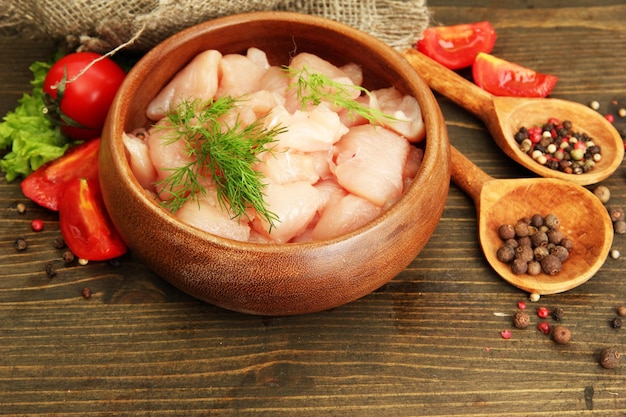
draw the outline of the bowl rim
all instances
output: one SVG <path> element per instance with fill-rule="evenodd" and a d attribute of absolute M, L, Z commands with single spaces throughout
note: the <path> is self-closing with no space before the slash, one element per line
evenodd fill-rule
<path fill-rule="evenodd" d="M 341 243 L 380 226 L 386 219 L 400 211 L 406 212 L 412 210 L 408 206 L 417 193 L 421 193 L 432 172 L 442 163 L 438 159 L 442 148 L 448 145 L 447 133 L 445 124 L 439 125 L 443 119 L 435 98 L 430 88 L 398 51 L 372 35 L 342 23 L 322 17 L 297 12 L 277 11 L 260 11 L 234 14 L 205 21 L 185 29 L 165 39 L 145 54 L 130 70 L 120 88 L 108 117 L 114 121 L 106 123 L 102 146 L 111 146 L 113 165 L 105 168 L 120 170 L 120 175 L 128 185 L 134 197 L 139 199 L 144 207 L 162 220 L 188 233 L 219 246 L 243 251 L 248 250 L 271 253 L 277 250 L 298 252 L 307 247 L 319 247 Z M 138 182 L 125 155 L 124 145 L 120 135 L 124 130 L 124 120 L 115 115 L 127 113 L 132 100 L 122 100 L 141 80 L 150 67 L 174 50 L 176 46 L 204 33 L 236 24 L 242 24 L 250 21 L 273 23 L 295 23 L 340 33 L 353 38 L 361 38 L 381 59 L 393 64 L 400 71 L 410 84 L 419 87 L 411 94 L 418 100 L 427 133 L 425 140 L 423 160 L 411 184 L 401 197 L 374 219 L 352 231 L 330 239 L 306 242 L 282 243 L 269 242 L 265 243 L 238 241 L 213 234 L 179 221 L 169 212 L 159 207 L 150 194 Z M 423 113 L 424 103 L 428 101 L 435 112 Z M 429 135 L 440 138 L 445 136 L 446 140 L 429 140 Z M 113 138 L 105 141 L 107 135 Z M 187 64 L 182 63 L 179 70 Z M 109 129 L 111 122 L 114 126 Z"/>

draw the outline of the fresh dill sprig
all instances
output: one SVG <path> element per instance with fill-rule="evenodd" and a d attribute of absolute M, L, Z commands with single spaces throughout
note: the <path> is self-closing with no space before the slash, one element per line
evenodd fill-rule
<path fill-rule="evenodd" d="M 275 141 L 275 137 L 287 129 L 277 126 L 268 129 L 264 127 L 263 118 L 243 127 L 238 118 L 231 127 L 222 122 L 219 118 L 235 107 L 237 100 L 231 97 L 222 97 L 210 103 L 202 103 L 198 101 L 183 101 L 174 109 L 166 115 L 169 125 L 163 126 L 170 131 L 165 138 L 166 144 L 181 140 L 185 142 L 187 153 L 193 161 L 183 166 L 169 169 L 171 174 L 156 184 L 162 191 L 170 194 L 169 198 L 163 202 L 164 206 L 174 212 L 187 202 L 207 193 L 202 183 L 202 177 L 210 176 L 216 185 L 218 201 L 222 209 L 230 210 L 234 218 L 241 218 L 249 208 L 255 209 L 258 214 L 268 222 L 271 228 L 278 219 L 277 215 L 268 210 L 265 204 L 263 191 L 265 186 L 262 180 L 262 174 L 253 168 L 254 164 L 259 161 L 258 154 L 268 150 L 267 145 Z"/>
<path fill-rule="evenodd" d="M 392 121 L 397 119 L 393 116 L 383 112 L 378 109 L 372 108 L 359 102 L 352 98 L 350 90 L 357 90 L 364 94 L 371 96 L 371 92 L 362 86 L 338 82 L 321 73 L 311 72 L 305 67 L 299 70 L 284 65 L 283 68 L 289 76 L 297 80 L 290 86 L 297 89 L 297 97 L 304 109 L 308 104 L 317 105 L 324 101 L 347 110 L 349 115 L 354 116 L 355 114 L 362 117 L 372 124 L 382 124 L 384 120 Z"/>

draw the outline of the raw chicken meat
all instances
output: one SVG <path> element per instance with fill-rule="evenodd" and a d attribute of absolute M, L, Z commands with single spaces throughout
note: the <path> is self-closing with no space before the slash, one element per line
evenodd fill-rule
<path fill-rule="evenodd" d="M 262 77 L 269 66 L 266 59 L 260 63 L 258 57 L 254 60 L 249 57 L 238 54 L 228 54 L 223 56 L 219 63 L 218 69 L 219 71 L 219 85 L 215 97 L 217 98 L 225 96 L 237 97 L 257 91 Z M 252 56 L 255 56 L 253 52 Z"/>
<path fill-rule="evenodd" d="M 417 101 L 414 97 L 402 94 L 396 89 L 392 87 L 373 91 L 372 95 L 376 98 L 375 102 L 380 110 L 384 113 L 393 116 L 392 120 L 386 119 L 382 120 L 384 126 L 403 136 L 411 142 L 419 142 L 425 138 L 425 128 L 422 117 L 421 110 Z"/>
<path fill-rule="evenodd" d="M 314 184 L 320 179 L 316 167 L 316 161 L 313 156 L 294 150 L 284 150 L 286 151 L 265 152 L 258 156 L 261 162 L 255 168 L 264 175 L 268 179 L 278 184 L 283 184 L 298 181 L 304 181 L 310 184 Z"/>
<path fill-rule="evenodd" d="M 319 203 L 319 192 L 314 186 L 307 182 L 301 181 L 284 184 L 268 183 L 265 189 L 265 200 L 268 210 L 277 215 L 280 220 L 270 229 L 269 223 L 264 219 L 256 217 L 253 222 L 253 227 L 257 232 L 276 243 L 285 243 L 304 231 L 309 223 L 316 214 Z"/>
<path fill-rule="evenodd" d="M 404 138 L 382 127 L 377 127 L 369 124 L 354 127 L 337 143 L 336 148 L 337 155 L 335 172 L 339 184 L 350 192 L 367 199 L 376 205 L 381 207 L 390 205 L 401 196 L 403 188 L 402 174 L 409 152 L 410 145 Z"/>
<path fill-rule="evenodd" d="M 352 194 L 346 194 L 345 196 L 332 199 L 322 213 L 318 221 L 313 230 L 312 235 L 313 240 L 321 240 L 333 238 L 340 236 L 356 229 L 366 224 L 380 215 L 382 208 L 365 199 Z"/>
<path fill-rule="evenodd" d="M 150 157 L 148 145 L 145 141 L 134 135 L 124 133 L 122 137 L 130 167 L 141 186 L 147 190 L 154 191 L 154 183 L 157 177 L 157 173 L 152 160 Z"/>
<path fill-rule="evenodd" d="M 245 218 L 239 219 L 234 219 L 232 215 L 221 208 L 214 199 L 201 197 L 196 199 L 186 201 L 173 215 L 182 222 L 197 228 L 216 235 L 240 241 L 248 241 L 250 237 L 250 227 Z"/>
<path fill-rule="evenodd" d="M 351 63 L 339 67 L 311 53 L 300 53 L 291 60 L 290 71 L 269 64 L 266 54 L 260 49 L 250 48 L 245 55 L 230 54 L 222 56 L 218 51 L 207 51 L 200 54 L 172 79 L 150 104 L 146 114 L 157 123 L 146 132 L 144 139 L 129 133 L 123 137 L 129 163 L 140 184 L 158 199 L 167 200 L 186 188 L 165 189 L 158 182 L 169 177 L 174 169 L 195 163 L 192 150 L 186 140 L 173 141 L 172 127 L 164 114 L 183 100 L 199 99 L 208 102 L 223 96 L 236 98 L 234 108 L 219 118 L 220 129 L 243 127 L 261 121 L 266 129 L 284 128 L 259 156 L 254 166 L 267 186 L 263 190 L 266 209 L 278 217 L 273 226 L 251 208 L 240 218 L 235 218 L 227 205 L 219 205 L 213 175 L 201 175 L 200 182 L 206 191 L 185 202 L 173 215 L 186 224 L 229 239 L 267 244 L 305 242 L 333 238 L 347 233 L 373 220 L 398 199 L 412 182 L 419 169 L 424 150 L 408 143 L 423 141 L 425 130 L 418 101 L 392 87 L 365 93 L 359 88 L 363 81 L 363 71 L 358 65 Z M 297 94 L 295 74 L 303 75 L 318 73 L 341 85 L 323 86 L 330 95 L 341 88 L 349 94 L 348 98 L 365 107 L 379 110 L 395 119 L 381 119 L 373 125 L 364 117 L 351 113 L 337 104 L 324 101 L 303 104 Z"/>
<path fill-rule="evenodd" d="M 277 150 L 293 149 L 305 152 L 313 152 L 326 150 L 343 136 L 349 130 L 341 122 L 337 113 L 331 110 L 323 103 L 309 111 L 303 111 L 297 110 L 291 114 L 284 106 L 277 106 L 269 115 L 267 121 L 267 128 L 278 126 L 288 126 L 287 131 L 276 136 L 277 142 Z"/>
<path fill-rule="evenodd" d="M 198 99 L 204 102 L 211 101 L 214 97 L 218 87 L 218 68 L 222 55 L 219 51 L 213 50 L 209 50 L 199 54 L 172 79 L 159 93 L 152 101 L 149 105 L 146 113 L 148 118 L 152 120 L 158 120 L 165 116 L 165 113 L 176 107 L 183 100 L 191 100 Z"/>

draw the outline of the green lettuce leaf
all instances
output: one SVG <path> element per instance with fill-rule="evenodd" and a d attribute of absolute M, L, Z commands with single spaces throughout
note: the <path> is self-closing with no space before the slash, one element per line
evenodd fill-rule
<path fill-rule="evenodd" d="M 31 83 L 33 89 L 31 94 L 24 94 L 16 108 L 5 115 L 0 123 L 0 149 L 10 149 L 0 161 L 0 168 L 5 174 L 6 181 L 10 182 L 21 176 L 26 176 L 47 162 L 62 156 L 71 143 L 48 118 L 43 111 L 44 106 L 43 83 L 51 64 L 39 61 L 32 64 L 29 68 L 33 75 Z"/>

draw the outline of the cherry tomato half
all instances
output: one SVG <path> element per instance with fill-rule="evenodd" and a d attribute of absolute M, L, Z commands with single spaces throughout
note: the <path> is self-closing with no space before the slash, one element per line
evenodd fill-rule
<path fill-rule="evenodd" d="M 486 53 L 479 53 L 476 58 L 472 71 L 474 82 L 479 86 L 490 93 L 497 96 L 536 97 L 545 97 L 550 94 L 558 79 L 558 77 L 552 75 L 540 73 L 530 69 L 494 56 Z"/>
<path fill-rule="evenodd" d="M 56 211 L 61 197 L 69 180 L 79 177 L 98 180 L 98 152 L 100 139 L 98 138 L 70 148 L 62 157 L 45 164 L 29 175 L 22 181 L 21 186 L 23 194 L 41 206 Z"/>
<path fill-rule="evenodd" d="M 126 74 L 113 60 L 92 52 L 79 52 L 67 55 L 56 62 L 50 69 L 44 81 L 43 90 L 46 95 L 47 109 L 51 119 L 60 125 L 61 132 L 70 139 L 79 140 L 85 140 L 99 137 L 109 109 L 116 94 Z"/>
<path fill-rule="evenodd" d="M 93 261 L 99 261 L 112 259 L 121 256 L 127 251 L 127 247 L 117 232 L 109 217 L 104 204 L 97 179 L 75 178 L 67 182 L 65 191 L 59 203 L 59 218 L 60 228 L 63 238 L 70 249 L 77 257 Z"/>
<path fill-rule="evenodd" d="M 484 21 L 473 23 L 450 26 L 430 27 L 424 30 L 422 39 L 417 42 L 417 49 L 421 52 L 450 69 L 454 70 L 471 66 L 479 52 L 491 52 L 495 44 L 496 38 L 496 33 L 490 22 Z"/>

